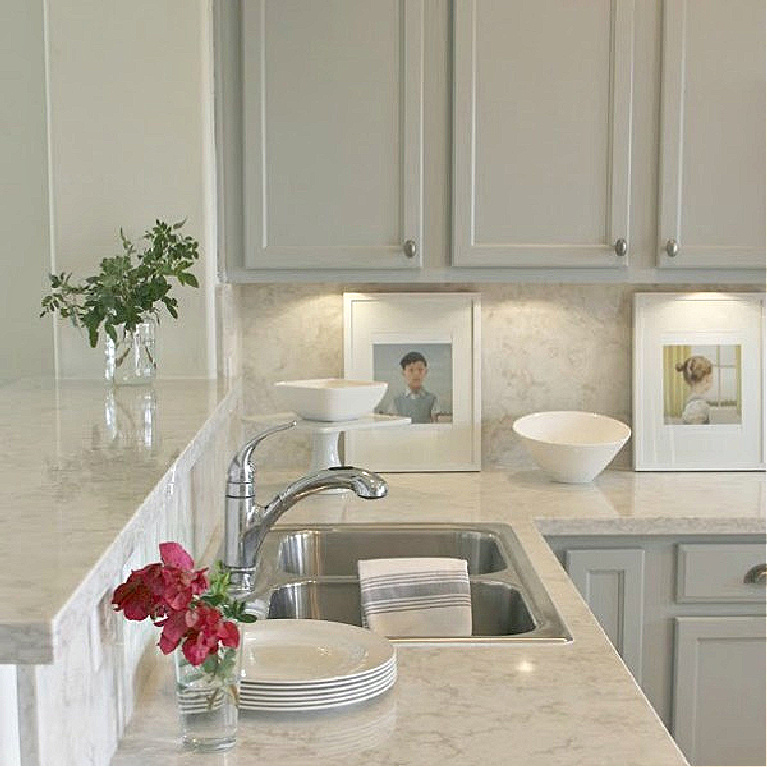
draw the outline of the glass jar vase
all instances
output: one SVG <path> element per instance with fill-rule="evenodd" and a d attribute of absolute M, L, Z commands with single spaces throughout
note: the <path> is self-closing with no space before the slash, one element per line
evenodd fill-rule
<path fill-rule="evenodd" d="M 203 666 L 194 666 L 185 658 L 180 647 L 174 651 L 177 701 L 183 745 L 198 751 L 216 751 L 230 748 L 235 744 L 238 720 L 239 687 L 241 671 L 242 643 L 238 648 L 220 648 L 216 655 L 209 655 Z"/>
<path fill-rule="evenodd" d="M 135 331 L 122 334 L 118 333 L 117 343 L 107 336 L 105 350 L 105 379 L 114 385 L 151 385 L 154 381 L 156 370 L 155 341 L 155 324 L 152 320 L 137 325 Z"/>

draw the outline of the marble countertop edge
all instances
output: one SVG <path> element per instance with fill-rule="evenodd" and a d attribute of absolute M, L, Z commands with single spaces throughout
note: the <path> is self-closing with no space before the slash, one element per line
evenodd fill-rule
<path fill-rule="evenodd" d="M 81 622 L 84 611 L 98 601 L 121 580 L 123 565 L 141 539 L 148 516 L 154 513 L 169 483 L 174 482 L 176 473 L 193 462 L 200 450 L 200 444 L 205 434 L 215 427 L 218 419 L 226 417 L 241 394 L 240 385 L 236 383 L 220 395 L 219 400 L 206 419 L 196 427 L 186 446 L 171 455 L 165 470 L 151 489 L 137 505 L 134 512 L 111 543 L 102 551 L 89 570 L 52 617 L 47 619 L 4 618 L 0 626 L 0 663 L 25 665 L 55 663 L 59 655 L 62 641 L 73 624 Z"/>
<path fill-rule="evenodd" d="M 726 535 L 730 536 L 747 535 L 764 535 L 767 531 L 767 523 L 764 517 L 673 517 L 661 515 L 657 517 L 647 517 L 639 519 L 619 518 L 602 519 L 598 518 L 536 517 L 534 523 L 543 536 L 574 536 L 583 535 L 646 536 Z"/>

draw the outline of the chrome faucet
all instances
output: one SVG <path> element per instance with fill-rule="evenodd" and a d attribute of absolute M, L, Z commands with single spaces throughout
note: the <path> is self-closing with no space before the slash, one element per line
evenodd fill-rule
<path fill-rule="evenodd" d="M 252 455 L 257 445 L 268 436 L 295 426 L 297 422 L 292 421 L 271 428 L 257 435 L 245 444 L 231 461 L 228 472 L 225 502 L 225 521 L 223 563 L 230 571 L 233 591 L 244 593 L 252 591 L 255 584 L 258 554 L 266 535 L 280 517 L 297 502 L 309 495 L 328 489 L 350 489 L 363 499 L 384 498 L 388 490 L 385 480 L 376 473 L 353 467 L 333 467 L 300 477 L 281 491 L 264 507 L 255 500 L 255 469 L 251 462 Z"/>

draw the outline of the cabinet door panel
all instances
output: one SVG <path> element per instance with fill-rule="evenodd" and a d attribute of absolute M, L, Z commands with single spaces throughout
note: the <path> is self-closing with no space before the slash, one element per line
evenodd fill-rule
<path fill-rule="evenodd" d="M 764 267 L 765 254 L 765 5 L 763 0 L 664 0 L 659 240 L 660 265 L 667 267 Z M 676 240 L 679 248 L 677 256 L 667 254 L 667 240 Z"/>
<path fill-rule="evenodd" d="M 566 551 L 567 572 L 612 643 L 637 681 L 641 684 L 644 560 L 644 551 L 640 549 L 585 549 Z"/>
<path fill-rule="evenodd" d="M 463 266 L 621 266 L 628 260 L 615 254 L 615 240 L 628 237 L 631 96 L 633 29 L 633 0 L 593 0 L 564 4 L 559 0 L 458 0 L 455 8 L 453 264 Z"/>
<path fill-rule="evenodd" d="M 673 735 L 691 764 L 746 765 L 765 764 L 765 719 L 767 712 L 765 705 L 765 619 L 754 617 L 725 617 L 693 618 L 675 618 L 675 655 L 673 721 Z"/>
<path fill-rule="evenodd" d="M 244 134 L 246 265 L 252 268 L 277 269 L 304 268 L 414 268 L 420 265 L 422 189 L 423 0 L 261 0 L 242 4 L 242 58 Z M 418 243 L 418 255 L 409 258 L 402 247 L 407 239 Z"/>

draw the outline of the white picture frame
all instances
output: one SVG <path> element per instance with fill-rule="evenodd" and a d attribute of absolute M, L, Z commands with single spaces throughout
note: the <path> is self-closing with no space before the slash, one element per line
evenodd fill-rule
<path fill-rule="evenodd" d="M 349 432 L 344 435 L 344 462 L 382 472 L 477 471 L 481 468 L 481 399 L 480 298 L 479 293 L 344 293 L 344 376 L 350 379 L 387 380 L 391 385 L 376 411 L 398 415 L 406 394 L 405 368 L 399 366 L 411 351 L 425 358 L 427 370 L 422 389 L 435 389 L 424 414 L 422 401 L 416 418 L 423 418 L 422 422 L 376 430 Z"/>
<path fill-rule="evenodd" d="M 634 466 L 637 471 L 680 471 L 763 470 L 765 466 L 764 423 L 764 326 L 765 296 L 760 293 L 636 293 L 634 299 L 634 348 L 633 405 Z"/>

